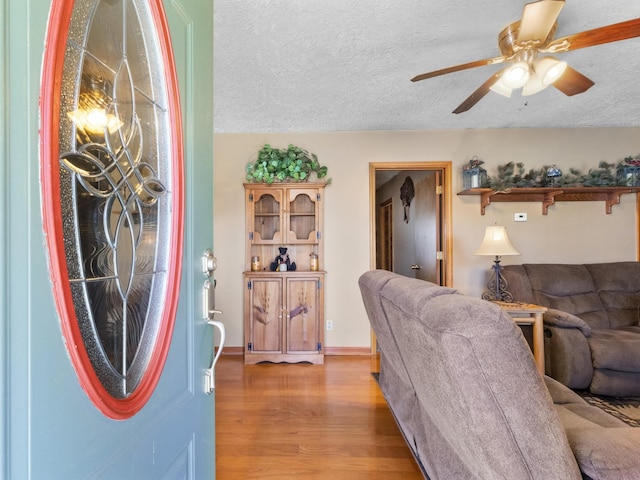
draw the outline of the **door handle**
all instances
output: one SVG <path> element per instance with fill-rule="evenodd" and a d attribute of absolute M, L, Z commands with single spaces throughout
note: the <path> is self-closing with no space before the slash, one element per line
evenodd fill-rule
<path fill-rule="evenodd" d="M 204 390 L 207 395 L 211 394 L 215 389 L 215 366 L 223 351 L 225 340 L 225 328 L 222 322 L 210 319 L 206 322 L 215 328 L 219 329 L 221 338 L 220 339 L 220 343 L 217 351 L 214 356 L 210 367 L 205 371 L 205 383 Z M 217 310 L 210 310 L 210 315 L 214 315 L 221 312 Z M 215 334 L 214 336 L 213 348 L 215 353 Z"/>
<path fill-rule="evenodd" d="M 216 314 L 222 314 L 222 311 L 214 309 L 215 298 L 215 294 L 214 290 L 215 286 L 210 280 L 205 280 L 203 285 L 202 302 L 202 315 L 208 324 L 219 330 L 221 337 L 219 346 L 217 352 L 215 350 L 215 334 L 213 337 L 213 352 L 215 353 L 210 367 L 206 369 L 204 376 L 204 391 L 207 395 L 212 393 L 215 389 L 215 366 L 223 350 L 226 336 L 224 324 L 214 319 Z"/>
<path fill-rule="evenodd" d="M 410 266 L 410 269 L 414 270 L 418 270 L 422 268 L 419 265 L 415 264 Z"/>

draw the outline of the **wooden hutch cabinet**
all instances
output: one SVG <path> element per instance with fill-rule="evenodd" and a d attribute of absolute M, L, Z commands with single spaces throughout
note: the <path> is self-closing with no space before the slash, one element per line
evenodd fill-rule
<path fill-rule="evenodd" d="M 246 253 L 244 278 L 245 284 L 245 363 L 251 364 L 265 361 L 276 362 L 306 362 L 324 364 L 324 281 L 325 273 L 323 269 L 323 199 L 325 183 L 280 183 L 275 184 L 245 184 L 246 216 Z M 280 270 L 274 262 L 279 253 L 279 247 L 286 247 L 291 262 L 295 263 L 296 269 Z"/>

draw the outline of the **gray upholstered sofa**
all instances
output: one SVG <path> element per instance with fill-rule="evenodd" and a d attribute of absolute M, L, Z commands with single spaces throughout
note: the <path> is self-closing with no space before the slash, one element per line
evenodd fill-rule
<path fill-rule="evenodd" d="M 573 265 L 559 264 L 529 264 L 505 266 L 503 272 L 514 300 L 547 306 L 550 310 L 544 315 L 545 329 L 545 357 L 547 374 L 573 389 L 588 389 L 595 394 L 615 396 L 640 396 L 640 327 L 638 323 L 640 312 L 640 262 L 616 262 L 609 263 Z"/>
<path fill-rule="evenodd" d="M 568 388 L 553 379 L 540 375 L 521 331 L 501 309 L 492 303 L 459 294 L 454 290 L 380 270 L 367 272 L 360 277 L 359 283 L 365 307 L 376 335 L 381 353 L 379 384 L 405 438 L 428 479 L 497 479 L 520 480 L 528 479 L 563 480 L 586 478 L 597 479 L 640 479 L 640 431 L 588 404 Z"/>

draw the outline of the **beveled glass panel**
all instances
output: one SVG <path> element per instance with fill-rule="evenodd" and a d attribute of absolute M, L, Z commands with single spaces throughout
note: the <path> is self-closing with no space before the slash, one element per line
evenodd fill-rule
<path fill-rule="evenodd" d="M 61 204 L 64 227 L 64 247 L 76 318 L 92 366 L 103 387 L 116 399 L 124 399 L 136 389 L 146 371 L 156 342 L 166 296 L 168 263 L 170 259 L 172 198 L 167 186 L 172 185 L 171 126 L 168 110 L 168 90 L 165 81 L 163 59 L 148 2 L 141 0 L 95 0 L 75 2 L 67 42 L 62 76 L 59 144 Z"/>

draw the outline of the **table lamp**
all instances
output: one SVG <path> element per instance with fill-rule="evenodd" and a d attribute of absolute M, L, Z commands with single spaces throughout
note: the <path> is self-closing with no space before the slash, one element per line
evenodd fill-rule
<path fill-rule="evenodd" d="M 487 285 L 488 289 L 481 297 L 485 300 L 502 301 L 509 302 L 513 301 L 513 297 L 507 290 L 507 283 L 502 275 L 500 263 L 501 256 L 510 255 L 521 255 L 511 243 L 508 237 L 504 226 L 488 226 L 486 229 L 484 238 L 480 246 L 473 255 L 482 255 L 495 256 L 493 271 L 492 275 Z"/>

